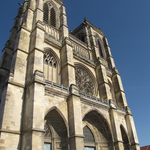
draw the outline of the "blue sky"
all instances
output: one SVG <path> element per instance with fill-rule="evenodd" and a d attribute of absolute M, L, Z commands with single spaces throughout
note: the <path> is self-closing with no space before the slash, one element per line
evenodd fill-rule
<path fill-rule="evenodd" d="M 85 16 L 86 16 L 89 21 L 97 27 L 100 27 L 108 39 L 112 54 L 114 58 L 116 66 L 121 76 L 125 91 L 127 99 L 128 104 L 133 114 L 139 140 L 141 146 L 150 145 L 149 135 L 150 135 L 150 84 L 150 70 L 148 65 L 150 64 L 150 13 L 150 0 L 92 0 L 63 0 L 65 6 L 66 6 L 68 21 L 69 30 L 74 29 L 81 24 Z M 9 37 L 9 31 L 11 30 L 15 16 L 16 16 L 18 7 L 19 7 L 18 2 L 22 3 L 23 0 L 7 0 L 1 1 L 0 10 L 0 21 L 1 19 L 0 28 L 0 50 L 3 49 L 5 44 Z"/>

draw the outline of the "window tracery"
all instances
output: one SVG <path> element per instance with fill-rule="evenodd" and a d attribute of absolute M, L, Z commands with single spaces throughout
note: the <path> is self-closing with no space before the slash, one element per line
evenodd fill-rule
<path fill-rule="evenodd" d="M 90 129 L 86 126 L 83 128 L 84 137 L 85 135 L 84 142 L 90 143 L 94 143 L 95 142 L 94 137 Z"/>
<path fill-rule="evenodd" d="M 55 83 L 60 84 L 61 80 L 60 79 L 61 75 L 60 77 L 60 63 L 59 58 L 55 52 L 51 49 L 47 49 L 44 54 L 43 59 L 43 66 L 44 76 L 46 80 L 51 81 Z"/>
<path fill-rule="evenodd" d="M 47 3 L 49 4 L 45 3 L 43 6 L 43 13 L 44 11 L 43 17 L 43 21 L 50 25 L 54 26 L 55 28 L 56 26 L 56 14 L 55 10 L 51 4 L 52 3 Z"/>
<path fill-rule="evenodd" d="M 56 61 L 53 56 L 50 52 L 46 52 L 44 55 L 44 63 L 48 65 L 53 66 L 55 69 L 56 67 Z"/>
<path fill-rule="evenodd" d="M 75 73 L 76 83 L 78 87 L 80 92 L 83 93 L 87 93 L 85 94 L 92 95 L 93 97 L 94 93 L 94 85 L 92 79 L 87 72 L 88 71 L 83 70 L 82 68 L 76 67 L 75 68 Z"/>
<path fill-rule="evenodd" d="M 51 137 L 51 133 L 48 125 L 47 124 L 46 122 L 44 127 L 45 133 L 45 137 Z"/>

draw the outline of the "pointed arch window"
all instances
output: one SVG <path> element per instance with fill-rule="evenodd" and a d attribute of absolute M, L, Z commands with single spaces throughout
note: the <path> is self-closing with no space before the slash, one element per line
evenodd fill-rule
<path fill-rule="evenodd" d="M 45 64 L 49 65 L 55 68 L 56 68 L 56 61 L 53 56 L 50 52 L 46 52 L 44 55 L 44 60 Z"/>
<path fill-rule="evenodd" d="M 54 8 L 52 8 L 50 12 L 50 24 L 55 27 L 56 27 L 56 14 Z"/>
<path fill-rule="evenodd" d="M 48 6 L 46 2 L 43 7 L 43 13 L 44 11 L 43 18 L 43 22 L 44 20 L 47 24 L 48 22 Z"/>
<path fill-rule="evenodd" d="M 56 13 L 54 8 L 51 4 L 45 3 L 44 2 L 43 9 L 43 21 L 48 24 L 53 26 L 56 27 Z"/>
<path fill-rule="evenodd" d="M 45 79 L 49 81 L 53 81 L 55 83 L 60 84 L 60 72 L 59 59 L 57 55 L 50 49 L 51 50 L 47 50 L 44 54 L 44 58 L 43 59 L 44 63 L 43 68 L 44 66 L 44 75 Z"/>
<path fill-rule="evenodd" d="M 90 129 L 86 126 L 83 128 L 84 137 L 85 135 L 84 142 L 87 143 L 95 143 L 94 137 Z"/>
<path fill-rule="evenodd" d="M 100 55 L 102 57 L 104 57 L 101 46 L 99 39 L 97 42 L 98 42 L 98 46 Z"/>

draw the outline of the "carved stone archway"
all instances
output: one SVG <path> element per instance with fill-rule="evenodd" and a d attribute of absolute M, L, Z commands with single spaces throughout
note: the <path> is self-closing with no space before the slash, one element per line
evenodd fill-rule
<path fill-rule="evenodd" d="M 101 147 L 103 150 L 103 148 L 109 150 L 113 150 L 113 140 L 111 132 L 108 124 L 105 118 L 100 114 L 97 111 L 93 110 L 89 112 L 84 116 L 83 122 L 86 122 L 91 125 L 89 126 L 93 128 L 92 129 L 96 134 L 95 133 L 96 137 L 95 139 L 97 139 L 96 142 L 97 147 Z"/>
<path fill-rule="evenodd" d="M 45 136 L 44 140 L 45 144 L 49 144 L 48 143 L 51 145 L 51 149 L 53 150 L 58 149 L 63 149 L 67 150 L 68 148 L 68 132 L 65 122 L 61 116 L 56 109 L 51 110 L 46 116 L 45 119 Z"/>

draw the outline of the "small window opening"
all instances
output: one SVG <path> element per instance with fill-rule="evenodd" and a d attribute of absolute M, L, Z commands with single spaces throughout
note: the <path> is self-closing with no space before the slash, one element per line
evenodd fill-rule
<path fill-rule="evenodd" d="M 50 64 L 51 67 L 52 65 L 52 61 L 51 60 L 49 64 Z"/>
<path fill-rule="evenodd" d="M 98 41 L 98 46 L 101 58 L 102 57 L 105 57 L 103 55 L 101 46 L 99 40 Z"/>
<path fill-rule="evenodd" d="M 46 58 L 45 63 L 48 64 L 48 60 Z"/>
<path fill-rule="evenodd" d="M 52 8 L 51 11 L 50 20 L 50 24 L 55 27 L 56 27 L 56 16 L 54 8 Z"/>
<path fill-rule="evenodd" d="M 56 68 L 56 64 L 55 62 L 53 66 Z"/>
<path fill-rule="evenodd" d="M 84 37 L 83 35 L 78 38 L 83 42 L 85 42 Z"/>
<path fill-rule="evenodd" d="M 43 22 L 44 20 L 47 24 L 48 22 L 48 5 L 45 3 L 43 7 L 44 14 L 43 17 Z"/>

